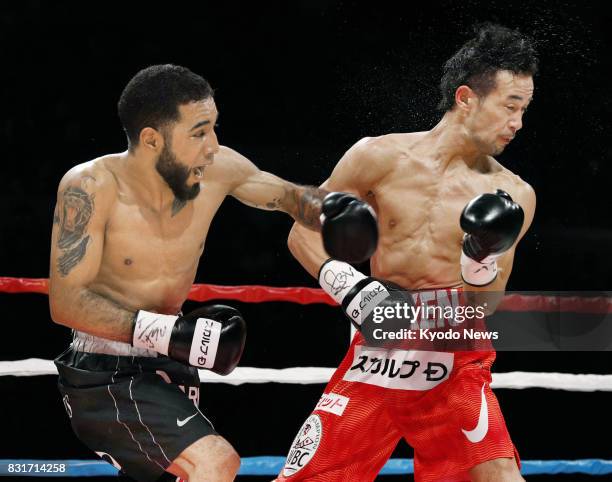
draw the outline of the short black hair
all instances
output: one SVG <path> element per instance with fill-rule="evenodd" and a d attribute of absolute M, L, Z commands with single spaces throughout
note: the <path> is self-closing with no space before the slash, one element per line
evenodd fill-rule
<path fill-rule="evenodd" d="M 191 102 L 204 100 L 213 96 L 213 90 L 206 80 L 184 67 L 170 64 L 150 66 L 138 72 L 128 83 L 122 93 L 118 102 L 118 114 L 124 130 L 128 138 L 128 144 L 130 149 L 138 145 L 140 132 L 146 127 L 159 129 L 170 123 L 179 119 L 179 106 Z"/>
<path fill-rule="evenodd" d="M 442 98 L 437 108 L 444 112 L 452 110 L 455 104 L 455 93 L 457 88 L 462 85 L 466 85 L 473 89 L 480 97 L 484 97 L 495 88 L 495 77 L 497 72 L 504 70 L 517 74 L 534 76 L 538 69 L 538 61 L 534 41 L 529 37 L 517 31 L 499 25 L 487 23 L 479 25 L 475 29 L 476 36 L 464 44 L 444 65 L 440 87 Z"/>

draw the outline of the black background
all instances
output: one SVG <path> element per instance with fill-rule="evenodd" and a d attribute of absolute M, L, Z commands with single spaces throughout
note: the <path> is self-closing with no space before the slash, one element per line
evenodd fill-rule
<path fill-rule="evenodd" d="M 0 6 L 1 71 L 0 272 L 2 276 L 47 277 L 51 220 L 57 182 L 69 167 L 107 153 L 125 150 L 125 140 L 116 115 L 116 102 L 123 87 L 138 70 L 150 64 L 170 62 L 185 65 L 211 81 L 220 113 L 219 140 L 252 159 L 259 167 L 302 184 L 319 184 L 325 179 L 343 152 L 361 137 L 431 128 L 441 116 L 435 111 L 442 63 L 471 35 L 473 23 L 493 20 L 530 34 L 537 40 L 541 64 L 534 97 L 520 134 L 501 157 L 501 162 L 535 187 L 539 202 L 533 226 L 519 247 L 509 290 L 602 290 L 611 289 L 610 144 L 611 15 L 604 2 L 527 2 L 509 1 L 351 2 L 324 0 L 288 2 L 113 3 L 24 1 Z M 612 396 L 609 392 L 585 393 L 534 389 L 497 391 L 512 436 L 523 458 L 612 458 L 608 437 Z M 195 282 L 286 286 L 315 284 L 287 251 L 286 237 L 291 221 L 283 214 L 256 211 L 228 198 L 214 220 Z M 243 456 L 285 454 L 296 431 L 318 398 L 323 386 L 275 385 L 233 387 L 215 384 L 202 387 L 202 407 Z M 322 306 L 302 307 L 284 303 L 237 305 L 249 321 L 249 339 L 242 365 L 267 367 L 336 366 L 348 341 L 348 328 L 336 310 Z M 70 432 L 52 377 L 18 378 L 2 377 L 0 383 L 3 410 L 0 458 L 90 457 Z M 3 317 L 2 359 L 51 358 L 63 349 L 70 335 L 67 329 L 51 324 L 45 296 L 2 294 L 0 300 Z M 554 371 L 584 373 L 611 373 L 608 353 L 500 353 L 494 371 Z M 410 450 L 402 445 L 396 456 L 410 456 Z"/>

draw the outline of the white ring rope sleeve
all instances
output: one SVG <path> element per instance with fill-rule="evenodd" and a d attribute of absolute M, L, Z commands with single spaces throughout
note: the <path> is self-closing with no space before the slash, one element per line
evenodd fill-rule
<path fill-rule="evenodd" d="M 558 373 L 552 372 L 527 372 L 518 371 L 505 373 L 492 373 L 493 378 L 492 389 L 514 389 L 539 388 L 559 390 L 587 392 L 598 391 L 612 391 L 612 375 Z M 272 369 L 249 367 L 238 367 L 230 375 L 224 376 L 218 375 L 206 370 L 199 370 L 200 381 L 206 383 L 222 383 L 236 385 L 252 383 L 324 384 L 328 382 L 334 372 L 335 368 L 313 367 L 298 367 L 279 369 Z M 25 376 L 58 375 L 52 360 L 32 358 L 31 359 L 0 362 L 0 376 Z"/>

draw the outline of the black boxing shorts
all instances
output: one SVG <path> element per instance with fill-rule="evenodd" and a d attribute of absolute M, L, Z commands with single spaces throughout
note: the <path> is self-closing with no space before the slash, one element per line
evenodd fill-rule
<path fill-rule="evenodd" d="M 76 351 L 74 345 L 54 360 L 59 373 L 58 386 L 73 430 L 78 438 L 99 456 L 116 467 L 124 474 L 139 481 L 154 481 L 164 475 L 166 469 L 182 451 L 202 437 L 216 433 L 212 424 L 198 408 L 200 383 L 197 369 L 189 367 L 165 357 L 124 356 Z"/>

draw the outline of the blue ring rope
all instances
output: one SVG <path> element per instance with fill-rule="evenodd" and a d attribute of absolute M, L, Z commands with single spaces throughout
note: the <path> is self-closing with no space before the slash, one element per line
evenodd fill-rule
<path fill-rule="evenodd" d="M 0 459 L 0 476 L 65 477 L 116 476 L 119 472 L 115 467 L 101 460 L 58 460 Z M 612 460 L 596 459 L 581 459 L 579 460 L 526 460 L 521 462 L 523 475 L 560 474 L 578 473 L 592 475 L 599 475 L 612 474 Z M 270 476 L 277 475 L 284 465 L 285 457 L 279 456 L 243 457 L 239 475 L 261 475 Z M 387 475 L 412 474 L 414 469 L 413 459 L 390 459 L 381 470 L 380 475 Z M 9 471 L 11 464 L 13 472 Z"/>

